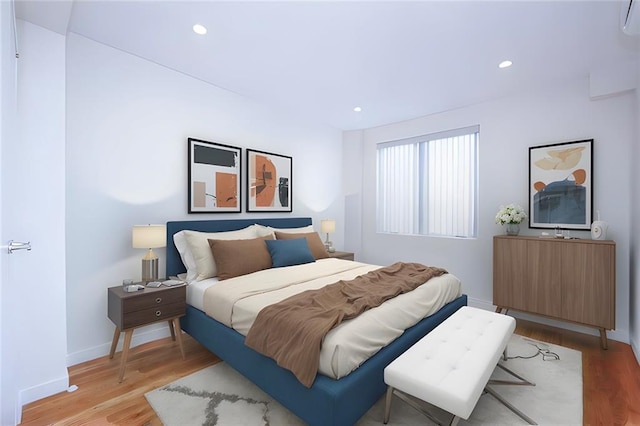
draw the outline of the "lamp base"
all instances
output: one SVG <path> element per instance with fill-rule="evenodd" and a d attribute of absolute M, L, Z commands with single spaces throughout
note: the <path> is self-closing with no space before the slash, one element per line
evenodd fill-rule
<path fill-rule="evenodd" d="M 335 252 L 335 250 L 333 246 L 331 241 L 327 240 L 328 241 L 325 241 L 324 245 L 327 252 L 331 253 Z"/>
<path fill-rule="evenodd" d="M 142 281 L 145 282 L 157 281 L 158 277 L 158 270 L 159 258 L 153 259 L 142 259 Z"/>

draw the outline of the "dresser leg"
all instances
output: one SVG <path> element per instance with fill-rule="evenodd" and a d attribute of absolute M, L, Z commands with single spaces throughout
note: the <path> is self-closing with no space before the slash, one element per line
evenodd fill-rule
<path fill-rule="evenodd" d="M 133 332 L 133 328 L 125 332 L 125 337 L 122 352 L 122 356 L 120 368 L 119 373 L 119 382 L 122 382 L 123 380 L 127 359 L 130 345 Z"/>
<path fill-rule="evenodd" d="M 179 322 L 179 318 L 175 318 L 169 322 L 173 322 L 174 326 L 172 329 L 175 329 L 175 336 L 179 346 L 181 352 L 182 358 L 183 359 L 185 359 L 185 354 L 182 339 L 182 333 Z"/>
<path fill-rule="evenodd" d="M 117 345 L 120 334 L 120 331 L 118 327 L 116 327 L 114 333 L 110 350 L 109 357 L 111 359 L 113 358 Z"/>
<path fill-rule="evenodd" d="M 608 343 L 607 338 L 606 331 L 604 328 L 600 328 L 602 329 L 599 329 L 601 341 L 601 347 L 603 350 L 607 350 L 608 348 Z"/>

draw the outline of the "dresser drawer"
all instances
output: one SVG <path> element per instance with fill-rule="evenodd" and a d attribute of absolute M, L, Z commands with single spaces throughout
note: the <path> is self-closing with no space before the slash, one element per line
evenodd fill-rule
<path fill-rule="evenodd" d="M 128 313 L 123 319 L 122 329 L 125 330 L 130 328 L 152 323 L 158 321 L 184 315 L 186 311 L 186 304 L 182 301 L 178 301 L 178 302 L 155 307 Z"/>
<path fill-rule="evenodd" d="M 133 297 L 125 298 L 122 299 L 122 307 L 123 313 L 127 313 L 149 309 L 185 300 L 186 295 L 185 292 L 186 287 L 177 287 L 179 288 L 167 289 L 160 291 L 153 292 L 148 289 L 143 291 L 149 293 L 137 294 Z"/>

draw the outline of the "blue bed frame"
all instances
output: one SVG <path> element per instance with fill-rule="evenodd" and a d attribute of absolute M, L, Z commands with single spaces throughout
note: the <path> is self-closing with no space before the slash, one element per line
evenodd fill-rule
<path fill-rule="evenodd" d="M 384 393 L 386 389 L 383 378 L 383 370 L 392 361 L 448 317 L 467 303 L 467 295 L 462 295 L 435 313 L 405 331 L 403 335 L 385 347 L 347 376 L 337 380 L 318 375 L 311 388 L 304 387 L 291 372 L 280 367 L 273 360 L 258 353 L 244 345 L 244 336 L 209 317 L 197 308 L 188 305 L 186 316 L 181 319 L 182 329 L 310 425 L 315 426 L 342 426 L 353 425 Z M 250 219 L 167 222 L 167 276 L 186 272 L 171 236 L 179 231 L 186 229 L 208 232 L 217 232 L 241 229 L 254 223 L 281 228 L 291 228 L 311 225 L 311 218 L 275 218 L 271 219 Z"/>

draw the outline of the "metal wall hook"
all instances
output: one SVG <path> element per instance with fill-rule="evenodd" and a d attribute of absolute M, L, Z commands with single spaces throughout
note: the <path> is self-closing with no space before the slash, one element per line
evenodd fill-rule
<path fill-rule="evenodd" d="M 2 246 L 0 246 L 0 249 L 6 249 L 9 255 L 13 253 L 13 251 L 20 250 L 24 250 L 31 251 L 32 248 L 30 242 L 18 242 L 13 240 L 9 240 L 8 245 Z"/>

